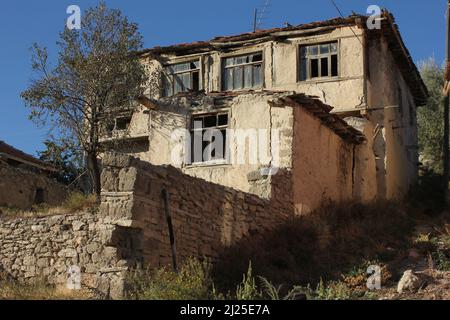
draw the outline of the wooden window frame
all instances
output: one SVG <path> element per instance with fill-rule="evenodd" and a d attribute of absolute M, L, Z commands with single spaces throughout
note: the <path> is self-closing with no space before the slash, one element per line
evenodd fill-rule
<path fill-rule="evenodd" d="M 253 89 L 260 89 L 264 87 L 264 68 L 265 64 L 264 63 L 265 59 L 263 51 L 257 51 L 255 52 L 251 52 L 243 54 L 240 54 L 223 57 L 221 60 L 222 67 L 221 70 L 221 91 L 239 91 Z M 234 69 L 241 68 L 245 70 L 245 66 L 253 66 L 258 65 L 261 67 L 261 80 L 259 85 L 254 85 L 253 68 L 252 69 L 252 85 L 249 87 L 245 87 L 245 71 L 243 71 L 242 81 L 241 85 L 243 86 L 240 88 L 234 88 Z M 230 66 L 226 66 L 226 60 L 232 58 L 246 57 L 247 56 L 258 55 L 259 53 L 261 56 L 261 61 L 252 62 L 236 64 Z M 225 72 L 229 69 L 233 69 L 233 89 L 226 88 L 225 79 Z"/>
<path fill-rule="evenodd" d="M 193 89 L 188 89 L 183 86 L 183 90 L 175 93 L 175 78 L 176 76 L 180 77 L 180 75 L 188 74 L 190 75 L 191 87 L 194 82 L 194 78 L 193 74 L 198 72 L 198 82 L 197 86 L 199 91 L 201 88 L 201 59 L 193 59 L 186 61 L 173 63 L 164 66 L 164 75 L 165 79 L 164 83 L 163 94 L 164 97 L 169 97 L 178 94 L 178 93 L 194 91 Z M 183 64 L 189 64 L 198 63 L 198 67 L 194 69 L 187 70 L 174 72 L 169 72 L 168 68 Z M 170 92 L 167 87 L 167 85 L 171 85 Z"/>
<path fill-rule="evenodd" d="M 309 44 L 300 44 L 298 47 L 298 78 L 297 76 L 299 82 L 312 81 L 327 79 L 332 79 L 339 78 L 340 74 L 340 46 L 339 41 L 330 41 L 326 42 Z M 318 77 L 311 77 L 311 60 L 318 60 Z M 322 76 L 322 70 L 321 59 L 326 58 L 328 59 L 328 76 Z M 336 66 L 337 75 L 332 75 L 332 65 L 331 61 L 333 56 L 336 56 L 337 65 Z M 302 60 L 306 59 L 307 70 L 305 79 L 302 79 Z M 329 44 L 330 48 L 328 53 L 320 53 L 320 46 Z M 308 49 L 312 47 L 317 47 L 317 54 L 310 54 Z M 331 44 L 336 44 L 336 51 L 334 52 L 331 51 Z M 305 58 L 303 57 L 302 52 L 302 48 L 305 48 L 306 52 Z"/>
<path fill-rule="evenodd" d="M 226 164 L 228 161 L 228 157 L 229 153 L 227 149 L 228 149 L 228 135 L 225 136 L 225 141 L 223 141 L 225 148 L 223 151 L 223 158 L 209 159 L 203 159 L 204 149 L 202 145 L 202 161 L 194 162 L 194 158 L 193 153 L 194 143 L 193 136 L 195 132 L 202 132 L 202 138 L 203 136 L 203 131 L 211 129 L 221 131 L 229 129 L 230 125 L 230 111 L 218 111 L 213 113 L 195 114 L 191 116 L 190 121 L 190 125 L 189 129 L 191 137 L 191 142 L 189 146 L 190 150 L 191 150 L 190 165 L 200 165 L 216 163 Z M 195 123 L 196 119 L 202 118 L 202 119 L 213 116 L 217 117 L 216 118 L 216 125 L 212 127 L 205 127 L 203 122 L 202 128 L 195 128 Z M 219 125 L 219 116 L 227 115 L 227 125 Z M 209 142 L 212 143 L 212 141 Z"/>

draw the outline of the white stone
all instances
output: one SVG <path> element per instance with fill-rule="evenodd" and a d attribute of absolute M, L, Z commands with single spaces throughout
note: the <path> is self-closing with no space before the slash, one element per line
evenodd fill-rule
<path fill-rule="evenodd" d="M 86 224 L 80 221 L 74 221 L 72 224 L 72 225 L 74 231 L 78 231 Z"/>
<path fill-rule="evenodd" d="M 404 272 L 404 273 L 398 284 L 397 288 L 397 292 L 400 294 L 406 291 L 414 292 L 418 290 L 420 287 L 420 280 L 418 276 L 414 274 L 413 270 L 408 270 Z"/>

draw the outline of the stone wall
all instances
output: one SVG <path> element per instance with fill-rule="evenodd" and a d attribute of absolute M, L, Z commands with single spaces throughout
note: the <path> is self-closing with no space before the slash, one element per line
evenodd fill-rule
<path fill-rule="evenodd" d="M 184 174 L 176 168 L 170 167 L 155 166 L 128 156 L 106 155 L 103 160 L 104 170 L 102 174 L 102 198 L 101 211 L 109 223 L 119 225 L 140 235 L 140 241 L 135 243 L 135 252 L 141 252 L 143 263 L 151 267 L 157 267 L 171 263 L 172 259 L 168 228 L 164 211 L 163 190 L 167 190 L 169 197 L 169 211 L 172 217 L 176 241 L 177 257 L 179 262 L 191 256 L 215 258 L 223 248 L 232 244 L 246 236 L 273 228 L 293 214 L 292 193 L 290 180 L 291 174 L 287 171 L 281 171 L 273 177 L 261 177 L 257 172 L 251 180 L 255 183 L 268 178 L 272 186 L 271 199 L 265 199 Z"/>
<path fill-rule="evenodd" d="M 123 285 L 122 280 L 128 261 L 118 258 L 122 253 L 120 228 L 103 223 L 98 215 L 93 213 L 82 213 L 71 215 L 59 215 L 36 218 L 5 220 L 0 220 L 0 269 L 13 279 L 21 281 L 30 281 L 38 279 L 46 279 L 50 284 L 65 285 L 67 281 L 69 267 L 78 266 L 81 270 L 81 281 L 83 285 L 90 288 L 105 297 L 121 297 Z"/>
<path fill-rule="evenodd" d="M 13 207 L 21 209 L 29 209 L 32 205 L 42 201 L 47 203 L 50 205 L 58 205 L 66 198 L 67 194 L 65 186 L 49 178 L 45 175 L 23 170 L 9 165 L 1 161 L 0 162 L 0 206 L 4 206 Z"/>
<path fill-rule="evenodd" d="M 169 265 L 172 260 L 171 248 L 162 195 L 163 189 L 168 192 L 169 207 L 175 234 L 178 262 L 192 256 L 216 258 L 223 248 L 257 232 L 263 232 L 283 222 L 293 214 L 291 172 L 281 171 L 273 177 L 265 177 L 256 172 L 248 177 L 255 186 L 272 184 L 271 200 L 265 199 L 189 176 L 172 167 L 155 166 L 126 155 L 106 154 L 103 159 L 102 186 L 102 202 L 98 212 L 30 218 L 4 220 L 0 219 L 0 270 L 17 280 L 26 281 L 44 278 L 57 285 L 65 285 L 68 278 L 68 271 L 71 266 L 80 266 L 82 284 L 108 298 L 122 298 L 125 272 L 131 267 L 157 267 Z"/>

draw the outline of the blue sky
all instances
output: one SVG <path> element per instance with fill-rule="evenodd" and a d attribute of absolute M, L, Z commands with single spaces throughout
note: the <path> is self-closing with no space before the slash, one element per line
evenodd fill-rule
<path fill-rule="evenodd" d="M 33 154 L 42 149 L 42 143 L 49 134 L 48 129 L 35 126 L 28 118 L 28 111 L 19 95 L 28 86 L 31 76 L 29 47 L 36 42 L 48 48 L 52 59 L 56 56 L 55 43 L 67 17 L 66 8 L 72 4 L 79 5 L 82 10 L 96 4 L 98 1 L 82 0 L 63 1 L 59 0 L 44 0 L 38 1 L 11 0 L 0 3 L 0 37 L 2 45 L 0 52 L 0 139 L 29 153 Z M 121 9 L 131 20 L 138 23 L 145 42 L 145 47 L 210 39 L 215 36 L 236 34 L 251 31 L 253 11 L 255 7 L 262 6 L 266 0 L 189 0 L 154 1 L 134 0 L 123 1 L 111 0 L 106 2 L 108 6 Z M 403 37 L 415 61 L 421 61 L 433 55 L 438 62 L 443 62 L 445 50 L 445 10 L 446 0 L 434 0 L 430 1 L 418 0 L 334 0 L 346 16 L 352 12 L 365 13 L 368 6 L 374 4 L 387 8 L 395 15 Z M 338 13 L 329 0 L 272 0 L 262 25 L 263 28 L 281 27 L 286 20 L 293 25 L 337 17 Z"/>

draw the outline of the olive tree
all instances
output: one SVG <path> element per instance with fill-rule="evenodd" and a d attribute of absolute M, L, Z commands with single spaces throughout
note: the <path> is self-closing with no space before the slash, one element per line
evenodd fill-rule
<path fill-rule="evenodd" d="M 58 131 L 58 135 L 66 139 L 73 139 L 85 156 L 87 168 L 92 180 L 93 189 L 96 194 L 100 195 L 100 167 L 98 157 L 107 147 L 100 141 L 105 131 L 123 110 L 130 110 L 136 107 L 136 101 L 144 95 L 144 86 L 148 81 L 148 76 L 137 54 L 142 48 L 142 38 L 135 23 L 130 22 L 119 10 L 107 8 L 103 2 L 96 7 L 86 10 L 82 17 L 81 30 L 65 28 L 60 34 L 58 42 L 59 53 L 57 61 L 53 64 L 49 62 L 47 50 L 34 43 L 32 50 L 32 67 L 35 76 L 27 90 L 22 93 L 23 100 L 31 110 L 30 118 L 40 124 L 46 124 Z"/>
<path fill-rule="evenodd" d="M 442 173 L 443 141 L 444 132 L 443 111 L 443 101 L 444 97 L 442 91 L 444 84 L 444 68 L 436 63 L 435 59 L 429 59 L 421 63 L 420 68 L 421 75 L 429 91 L 429 98 L 426 105 L 417 109 L 418 133 L 419 147 L 422 160 L 427 167 L 438 173 Z"/>

